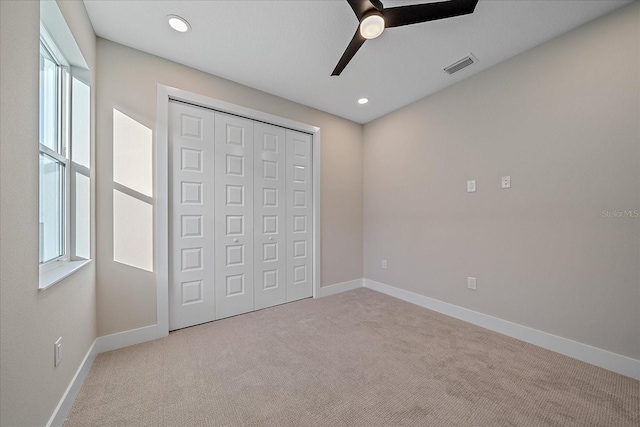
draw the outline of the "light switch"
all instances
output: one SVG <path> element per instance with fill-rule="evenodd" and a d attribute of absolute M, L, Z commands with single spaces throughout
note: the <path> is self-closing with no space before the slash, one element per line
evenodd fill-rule
<path fill-rule="evenodd" d="M 467 285 L 468 289 L 475 290 L 476 290 L 476 278 L 472 277 L 468 277 L 467 280 Z"/>
<path fill-rule="evenodd" d="M 476 190 L 476 181 L 474 180 L 470 180 L 468 181 L 467 182 L 467 192 L 475 192 Z"/>

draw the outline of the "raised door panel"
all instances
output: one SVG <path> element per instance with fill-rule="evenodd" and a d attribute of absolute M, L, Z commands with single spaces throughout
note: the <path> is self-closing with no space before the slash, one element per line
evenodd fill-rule
<path fill-rule="evenodd" d="M 279 127 L 256 122 L 254 126 L 254 152 L 255 156 L 254 181 L 254 278 L 255 282 L 254 293 L 255 309 L 261 309 L 286 302 L 286 235 L 285 231 L 286 203 L 286 147 L 285 130 Z"/>
<path fill-rule="evenodd" d="M 169 190 L 170 206 L 169 219 L 171 227 L 169 238 L 170 251 L 169 282 L 169 323 L 170 331 L 210 321 L 215 320 L 214 297 L 214 274 L 213 219 L 214 211 L 213 188 L 214 166 L 214 113 L 207 109 L 171 102 L 169 106 L 169 166 L 170 186 Z"/>
<path fill-rule="evenodd" d="M 254 220 L 254 182 L 253 122 L 246 119 L 215 112 L 215 291 L 216 320 L 254 310 L 254 279 L 253 270 L 254 248 L 253 238 Z"/>
<path fill-rule="evenodd" d="M 287 253 L 286 257 L 287 285 L 286 300 L 288 302 L 312 296 L 313 288 L 313 266 L 312 221 L 313 217 L 312 196 L 312 157 L 311 135 L 290 130 L 286 130 L 287 149 L 286 156 L 286 202 L 287 206 L 286 219 L 286 225 Z"/>

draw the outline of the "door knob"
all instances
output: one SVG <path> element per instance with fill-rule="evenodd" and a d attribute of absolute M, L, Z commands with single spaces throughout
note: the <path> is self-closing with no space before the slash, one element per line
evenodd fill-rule
<path fill-rule="evenodd" d="M 269 237 L 269 240 L 273 240 L 273 237 Z"/>
<path fill-rule="evenodd" d="M 233 241 L 233 242 L 237 243 L 238 241 L 239 240 L 234 238 Z"/>

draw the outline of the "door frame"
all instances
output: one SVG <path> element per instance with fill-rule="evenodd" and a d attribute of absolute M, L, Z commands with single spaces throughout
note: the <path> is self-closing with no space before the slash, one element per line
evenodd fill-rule
<path fill-rule="evenodd" d="M 321 188 L 321 131 L 319 127 L 299 122 L 285 118 L 165 85 L 157 84 L 157 111 L 154 172 L 155 198 L 154 220 L 155 241 L 154 268 L 157 279 L 157 323 L 153 327 L 159 336 L 166 336 L 169 331 L 169 236 L 170 229 L 169 218 L 169 130 L 169 100 L 180 101 L 225 113 L 239 116 L 309 134 L 312 136 L 312 147 L 313 183 L 312 190 L 313 212 L 313 254 L 312 258 L 313 276 L 312 292 L 313 298 L 318 298 L 321 280 L 320 262 L 321 246 L 320 238 Z"/>

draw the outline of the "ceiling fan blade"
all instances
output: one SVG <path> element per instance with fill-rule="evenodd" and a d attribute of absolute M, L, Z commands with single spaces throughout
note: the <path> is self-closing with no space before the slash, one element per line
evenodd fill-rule
<path fill-rule="evenodd" d="M 359 28 L 358 28 L 351 41 L 343 54 L 334 70 L 331 75 L 334 76 L 338 76 L 344 69 L 366 40 L 360 33 Z"/>
<path fill-rule="evenodd" d="M 402 26 L 459 16 L 473 13 L 477 4 L 478 0 L 450 0 L 441 2 L 410 5 L 384 9 L 383 14 L 386 28 Z"/>
<path fill-rule="evenodd" d="M 370 12 L 374 10 L 379 10 L 380 12 L 383 8 L 382 3 L 378 0 L 347 0 L 347 1 L 353 10 L 359 22 L 360 20 Z"/>

